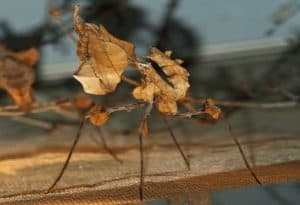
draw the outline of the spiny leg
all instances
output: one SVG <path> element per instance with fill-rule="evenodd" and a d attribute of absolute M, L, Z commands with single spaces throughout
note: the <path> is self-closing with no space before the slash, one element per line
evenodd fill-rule
<path fill-rule="evenodd" d="M 235 136 L 231 125 L 227 118 L 226 118 L 223 113 L 222 117 L 224 121 L 225 125 L 228 130 L 230 135 L 233 139 L 239 150 L 240 154 L 241 155 L 245 165 L 255 180 L 259 185 L 262 185 L 262 183 L 257 176 L 252 168 L 248 162 L 248 161 L 244 152 L 241 145 L 238 140 L 236 136 Z"/>
<path fill-rule="evenodd" d="M 85 122 L 85 120 L 83 119 L 80 124 L 77 134 L 75 138 L 68 154 L 68 156 L 62 168 L 52 185 L 48 188 L 47 193 L 49 193 L 56 185 L 60 180 L 64 173 L 69 163 L 72 156 L 74 150 L 78 142 L 81 135 L 81 133 L 83 126 Z"/>
<path fill-rule="evenodd" d="M 172 138 L 176 146 L 176 147 L 180 153 L 188 169 L 189 171 L 190 169 L 190 164 L 188 159 L 185 155 L 178 142 L 173 131 L 170 126 L 167 119 L 161 114 L 161 117 L 168 130 L 168 131 Z"/>
<path fill-rule="evenodd" d="M 143 147 L 144 127 L 147 122 L 148 121 L 146 121 L 153 107 L 153 105 L 151 102 L 146 108 L 141 122 L 140 123 L 138 131 L 139 142 L 140 160 L 140 181 L 139 190 L 140 200 L 143 201 L 144 197 L 144 158 Z"/>
<path fill-rule="evenodd" d="M 106 151 L 107 152 L 117 161 L 120 163 L 123 163 L 123 161 L 114 153 L 112 149 L 109 148 L 106 142 L 104 134 L 103 129 L 104 128 L 100 127 L 97 126 L 96 128 L 99 135 L 100 140 L 101 138 L 102 144 L 103 146 Z"/>

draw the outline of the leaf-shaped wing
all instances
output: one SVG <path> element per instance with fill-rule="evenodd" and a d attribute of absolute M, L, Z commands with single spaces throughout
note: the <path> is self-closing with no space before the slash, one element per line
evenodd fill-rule
<path fill-rule="evenodd" d="M 130 59 L 135 57 L 135 48 L 133 44 L 123 40 L 121 40 L 117 38 L 112 35 L 106 30 L 104 26 L 100 25 L 99 28 L 99 32 L 101 35 L 102 40 L 106 42 L 110 42 L 119 46 L 124 50 Z"/>
<path fill-rule="evenodd" d="M 131 43 L 118 39 L 110 34 L 103 26 L 99 27 L 93 24 L 86 23 L 79 17 L 79 8 L 77 5 L 74 12 L 74 20 L 75 30 L 79 36 L 77 54 L 82 62 L 79 68 L 75 73 L 74 76 L 82 85 L 86 93 L 100 95 L 104 95 L 114 91 L 121 80 L 121 76 L 131 59 L 134 58 L 134 47 Z"/>
<path fill-rule="evenodd" d="M 93 37 L 91 37 L 91 42 L 96 41 L 96 43 L 92 43 L 89 47 L 89 51 L 90 57 L 83 62 L 75 73 L 74 78 L 78 80 L 82 85 L 85 92 L 91 94 L 102 95 L 106 94 L 115 90 L 117 86 L 121 79 L 120 77 L 128 64 L 128 59 L 126 53 L 118 46 L 114 44 L 107 42 L 103 42 L 99 41 Z"/>

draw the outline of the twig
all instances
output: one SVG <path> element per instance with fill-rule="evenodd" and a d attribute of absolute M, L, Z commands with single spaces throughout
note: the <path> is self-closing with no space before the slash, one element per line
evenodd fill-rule
<path fill-rule="evenodd" d="M 73 104 L 69 101 L 60 102 L 56 101 L 47 101 L 45 102 L 36 102 L 32 105 L 33 109 L 46 108 L 62 106 L 67 107 L 71 107 L 72 105 Z M 20 108 L 16 105 L 8 105 L 4 106 L 0 106 L 0 112 L 3 111 L 10 111 L 10 110 L 14 111 L 19 109 Z"/>
<path fill-rule="evenodd" d="M 298 96 L 289 91 L 282 88 L 278 88 L 280 93 L 289 99 L 293 101 L 298 102 L 300 101 L 300 96 Z"/>
<path fill-rule="evenodd" d="M 55 107 L 52 111 L 65 117 L 73 120 L 79 120 L 80 118 L 79 114 L 76 111 L 76 113 L 65 110 L 60 107 Z"/>
<path fill-rule="evenodd" d="M 74 108 L 73 104 L 69 101 L 61 102 L 53 101 L 49 101 L 51 102 L 37 102 L 33 104 L 33 109 L 29 112 L 27 113 L 19 110 L 19 107 L 16 105 L 12 105 L 0 106 L 0 116 L 12 117 L 13 116 L 22 116 L 27 114 L 30 113 L 34 114 L 39 113 L 43 113 L 52 111 L 72 119 L 78 119 L 77 115 L 74 115 L 70 112 L 63 109 L 63 107 Z M 119 111 L 130 111 L 144 106 L 146 103 L 141 102 L 139 103 L 134 103 L 117 106 L 108 108 L 106 110 L 108 114 Z"/>
<path fill-rule="evenodd" d="M 72 108 L 73 106 L 71 102 L 70 101 L 60 102 L 54 101 L 50 101 L 48 102 L 37 102 L 33 104 L 33 108 L 29 113 L 34 113 L 32 114 L 39 113 L 43 113 L 51 111 L 65 116 L 74 119 L 74 116 L 71 117 L 70 113 L 67 114 L 67 111 L 61 109 L 63 108 L 60 107 L 68 107 Z M 22 116 L 28 114 L 28 113 L 22 111 L 20 111 L 19 107 L 16 105 L 8 105 L 4 106 L 0 106 L 0 116 Z"/>
<path fill-rule="evenodd" d="M 218 101 L 214 101 L 216 105 L 227 107 L 238 107 L 242 108 L 263 109 L 276 109 L 291 108 L 296 107 L 300 105 L 300 103 L 293 101 L 278 102 L 264 103 L 248 102 L 228 101 L 220 101 L 216 100 Z M 74 108 L 72 103 L 69 101 L 61 102 L 53 101 L 48 102 L 37 102 L 33 104 L 33 109 L 29 112 L 34 114 L 36 113 L 55 112 L 69 118 L 78 119 L 77 115 L 73 115 L 72 113 L 68 111 L 63 109 L 63 107 Z M 109 114 L 120 111 L 125 111 L 129 112 L 135 109 L 137 109 L 145 106 L 147 104 L 144 102 L 139 102 L 137 103 L 132 103 L 106 108 L 106 112 Z M 12 117 L 13 116 L 22 116 L 28 114 L 19 110 L 19 107 L 15 105 L 9 105 L 5 106 L 0 106 L 0 116 Z M 169 116 L 169 117 L 184 118 L 189 118 L 200 115 L 204 114 L 206 113 L 200 110 L 195 110 L 194 112 L 178 113 L 179 114 Z M 205 99 L 199 98 L 188 98 L 187 100 L 191 102 L 204 104 Z"/>
<path fill-rule="evenodd" d="M 109 114 L 113 113 L 114 112 L 121 111 L 125 111 L 129 112 L 135 109 L 142 107 L 146 105 L 146 103 L 142 102 L 138 103 L 135 103 L 123 105 L 118 106 L 114 107 L 106 108 L 106 112 Z"/>
<path fill-rule="evenodd" d="M 266 103 L 248 102 L 229 101 L 221 101 L 218 100 L 214 101 L 216 105 L 227 107 L 236 107 L 245 108 L 264 109 L 283 108 L 289 108 L 296 107 L 300 105 L 298 102 L 294 101 L 275 102 Z M 190 98 L 187 100 L 194 102 L 203 104 L 205 101 L 205 99 L 199 98 Z"/>
<path fill-rule="evenodd" d="M 172 117 L 183 118 L 192 118 L 193 116 L 206 115 L 207 115 L 207 113 L 201 110 L 200 111 L 190 112 L 183 113 L 179 113 L 175 115 L 170 116 Z"/>
<path fill-rule="evenodd" d="M 13 117 L 10 119 L 21 123 L 22 123 L 30 125 L 44 129 L 49 130 L 53 128 L 54 126 L 55 125 L 49 122 L 46 122 L 44 121 L 31 118 L 22 116 L 15 116 L 17 117 Z"/>

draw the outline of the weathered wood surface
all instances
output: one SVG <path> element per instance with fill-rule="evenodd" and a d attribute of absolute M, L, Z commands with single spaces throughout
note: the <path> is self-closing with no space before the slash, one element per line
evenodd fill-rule
<path fill-rule="evenodd" d="M 49 133 L 33 127 L 18 124 L 1 118 L 0 163 L 0 204 L 18 203 L 31 204 L 35 203 L 40 204 L 133 204 L 138 201 L 139 163 L 138 141 L 136 136 L 132 134 L 126 136 L 119 133 L 107 133 L 109 144 L 122 160 L 123 164 L 116 162 L 105 152 L 101 145 L 97 144 L 88 136 L 96 134 L 95 130 L 88 125 L 83 132 L 83 136 L 72 158 L 71 163 L 62 179 L 53 192 L 48 194 L 44 193 L 57 175 L 66 157 L 66 153 L 76 132 L 76 127 L 61 127 Z M 191 161 L 191 170 L 187 171 L 179 154 L 166 131 L 155 132 L 145 140 L 146 178 L 145 199 L 170 198 L 186 193 L 207 193 L 208 191 L 255 185 L 255 182 L 245 168 L 237 148 L 221 123 L 205 128 L 201 128 L 189 121 L 177 121 L 172 124 L 179 141 Z M 256 166 L 255 170 L 260 179 L 266 184 L 283 182 L 300 178 L 300 130 L 298 122 L 300 111 L 296 109 L 289 110 L 243 111 L 233 114 L 230 119 L 252 165 Z M 117 118 L 113 118 L 107 129 L 108 132 L 129 126 L 133 127 L 138 123 L 134 120 L 137 113 L 126 113 Z M 163 126 L 154 119 L 150 130 L 156 130 Z"/>

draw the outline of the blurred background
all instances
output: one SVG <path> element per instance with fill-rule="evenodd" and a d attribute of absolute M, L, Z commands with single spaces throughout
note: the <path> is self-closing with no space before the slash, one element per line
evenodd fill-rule
<path fill-rule="evenodd" d="M 40 58 L 36 66 L 37 78 L 34 86 L 36 90 L 49 89 L 63 86 L 65 90 L 75 92 L 80 90 L 80 85 L 71 77 L 80 64 L 76 54 L 76 47 L 63 30 L 57 21 L 49 15 L 49 9 L 59 8 L 61 18 L 68 32 L 72 35 L 72 12 L 74 4 L 80 3 L 83 18 L 88 22 L 102 24 L 114 35 L 122 39 L 132 42 L 136 45 L 137 56 L 146 56 L 150 46 L 155 46 L 163 50 L 172 50 L 175 57 L 184 59 L 184 66 L 191 72 L 192 93 L 196 96 L 207 98 L 226 99 L 236 101 L 270 101 L 279 102 L 287 99 L 299 102 L 300 88 L 300 60 L 300 0 L 227 0 L 223 2 L 216 0 L 157 0 L 153 1 L 141 0 L 85 0 L 80 1 L 68 0 L 28 0 L 24 1 L 10 0 L 1 0 L 0 15 L 0 42 L 13 51 L 21 51 L 33 47 L 39 48 Z M 238 200 L 225 203 L 223 202 L 237 197 L 231 193 L 215 193 L 213 199 L 213 204 L 241 204 Z M 251 190 L 244 190 L 251 194 L 239 195 L 247 202 L 247 197 L 252 195 Z M 6 103 L 6 95 L 1 90 L 0 97 Z M 255 190 L 255 195 L 263 198 L 263 193 Z M 277 204 L 265 200 L 263 204 Z M 153 202 L 153 204 L 164 204 L 165 202 Z M 284 186 L 274 190 L 285 189 Z M 128 75 L 135 76 L 130 71 Z"/>
<path fill-rule="evenodd" d="M 14 51 L 26 49 L 33 46 L 38 47 L 41 53 L 41 57 L 37 67 L 38 76 L 36 86 L 39 84 L 69 80 L 79 64 L 75 51 L 74 43 L 70 41 L 56 21 L 48 14 L 50 8 L 58 8 L 68 31 L 72 32 L 71 16 L 73 5 L 79 2 L 82 6 L 82 15 L 87 21 L 104 25 L 110 32 L 118 37 L 135 43 L 138 56 L 146 56 L 149 46 L 156 46 L 163 50 L 168 49 L 173 51 L 175 57 L 181 58 L 185 61 L 184 66 L 192 72 L 191 83 L 198 84 L 197 91 L 202 97 L 236 98 L 241 99 L 250 97 L 245 90 L 260 91 L 273 87 L 278 87 L 293 93 L 299 93 L 297 58 L 299 47 L 299 15 L 300 3 L 296 0 L 278 0 L 250 1 L 229 0 L 224 5 L 215 0 L 207 1 L 159 0 L 154 3 L 149 1 L 125 0 L 78 1 L 48 0 L 19 2 L 15 0 L 3 1 L 3 5 L 0 9 L 0 41 Z"/>

